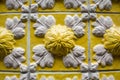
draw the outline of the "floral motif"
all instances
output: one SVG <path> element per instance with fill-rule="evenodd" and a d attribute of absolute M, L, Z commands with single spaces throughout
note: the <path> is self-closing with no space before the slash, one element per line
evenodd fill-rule
<path fill-rule="evenodd" d="M 42 16 L 36 20 L 36 23 L 34 25 L 35 33 L 34 34 L 39 37 L 44 37 L 45 34 L 48 29 L 53 25 L 55 25 L 56 21 L 52 15 L 48 15 L 50 16 L 45 17 L 47 16 Z"/>
<path fill-rule="evenodd" d="M 21 48 L 17 47 L 19 48 L 14 48 L 11 53 L 12 54 L 10 54 L 4 58 L 4 62 L 5 66 L 10 68 L 11 67 L 16 68 L 20 66 L 23 67 L 21 66 L 22 64 L 21 63 L 25 61 L 25 57 L 23 56 L 25 51 L 23 50 L 25 49 Z"/>
<path fill-rule="evenodd" d="M 40 65 L 42 68 L 47 67 L 52 67 L 54 62 L 54 59 L 52 54 L 59 56 L 58 55 L 64 56 L 63 58 L 63 62 L 66 68 L 67 67 L 74 67 L 74 68 L 80 65 L 85 58 L 84 51 L 85 53 L 85 49 L 84 48 L 79 46 L 75 46 L 73 45 L 74 43 L 73 38 L 75 38 L 74 34 L 78 37 L 82 37 L 84 33 L 83 34 L 84 30 L 85 29 L 83 29 L 85 25 L 77 15 L 73 16 L 74 17 L 70 16 L 67 16 L 65 20 L 65 24 L 69 27 L 59 25 L 55 25 L 55 21 L 56 22 L 53 16 L 49 15 L 50 16 L 45 17 L 47 16 L 42 16 L 38 19 L 37 19 L 35 24 L 34 25 L 35 30 L 36 28 L 35 33 L 35 35 L 39 37 L 44 37 L 45 34 L 45 41 L 44 39 L 45 45 L 46 46 L 42 45 L 38 45 L 33 48 L 33 52 L 36 54 L 33 56 L 33 59 L 37 62 L 32 64 L 31 63 L 32 69 L 34 72 L 37 65 Z M 55 40 L 52 42 L 52 45 L 55 41 L 55 44 L 54 44 L 53 47 L 54 50 L 52 51 L 51 52 L 52 48 L 49 46 L 52 46 L 49 41 L 49 38 L 51 42 L 51 38 Z M 64 51 L 61 47 L 61 46 L 64 47 Z M 53 32 L 53 36 L 52 33 L 49 33 L 50 31 Z M 56 45 L 56 44 L 58 42 L 60 42 L 58 46 L 58 44 Z M 54 45 L 58 48 L 55 49 L 54 46 Z M 65 38 L 62 34 L 63 34 L 66 36 Z M 62 40 L 60 36 L 61 36 L 63 37 Z M 66 33 L 67 31 L 65 30 L 68 30 L 68 33 Z M 60 32 L 63 32 L 60 34 L 62 35 L 58 35 L 61 33 Z M 71 30 L 73 29 L 74 31 Z M 67 40 L 70 39 L 69 41 Z M 73 32 L 73 36 L 72 34 Z M 70 50 L 69 48 L 70 46 Z M 72 50 L 71 48 L 72 46 Z M 61 52 L 62 50 L 62 54 Z M 67 55 L 66 53 L 67 51 Z M 56 28 L 57 27 L 59 28 Z M 58 30 L 55 30 L 56 29 Z M 67 37 L 68 36 L 68 39 Z M 72 37 L 69 37 L 70 36 Z M 46 45 L 47 44 L 49 45 Z M 58 51 L 59 50 L 61 51 Z"/>
<path fill-rule="evenodd" d="M 54 7 L 55 1 L 56 0 L 35 0 L 39 6 L 43 9 L 49 8 L 49 9 Z"/>
<path fill-rule="evenodd" d="M 92 32 L 95 36 L 102 37 L 104 36 L 102 35 L 104 35 L 106 30 L 113 26 L 113 22 L 111 18 L 109 16 L 105 17 L 101 16 L 96 20 L 97 21 L 92 24 L 92 25 L 94 28 Z"/>
<path fill-rule="evenodd" d="M 80 80 L 99 80 L 99 73 L 97 72 L 91 72 L 89 73 L 82 73 L 82 79 Z"/>
<path fill-rule="evenodd" d="M 35 65 L 31 64 L 31 65 L 36 66 L 36 65 L 40 65 L 42 68 L 47 67 L 52 67 L 54 62 L 54 59 L 52 55 L 45 49 L 44 45 L 38 45 L 34 47 L 33 50 L 34 54 L 33 59 L 37 62 L 33 64 Z"/>
<path fill-rule="evenodd" d="M 24 2 L 25 4 L 26 0 L 6 0 L 6 4 L 7 8 L 11 10 L 12 9 L 16 9 L 16 10 L 22 6 Z"/>
<path fill-rule="evenodd" d="M 9 31 L 10 29 L 14 35 L 15 40 L 16 39 L 19 39 L 23 37 L 25 34 L 25 29 L 24 31 L 25 26 L 24 23 L 21 23 L 23 22 L 16 17 L 12 18 L 14 19 L 8 18 L 7 17 L 6 23 L 6 27 Z"/>
<path fill-rule="evenodd" d="M 63 58 L 63 62 L 66 68 L 67 67 L 74 67 L 75 68 L 82 64 L 82 62 L 85 58 L 84 51 L 85 53 L 85 49 L 83 47 L 79 46 L 75 46 L 73 49 L 73 51 L 64 57 Z"/>
<path fill-rule="evenodd" d="M 110 10 L 112 8 L 112 4 L 111 0 L 93 0 L 96 4 L 97 5 L 98 5 L 100 10 Z"/>
<path fill-rule="evenodd" d="M 108 53 L 106 49 L 105 50 L 104 45 L 100 44 L 96 45 L 93 49 L 93 50 L 96 54 L 95 58 L 93 59 L 97 60 L 97 62 L 103 66 L 103 67 L 107 65 L 112 65 L 113 59 L 112 55 L 110 54 L 112 53 Z"/>
<path fill-rule="evenodd" d="M 4 80 L 17 80 L 19 79 L 15 76 L 11 76 L 13 77 L 6 76 Z"/>
<path fill-rule="evenodd" d="M 104 75 L 102 79 L 103 80 L 115 80 L 113 75 L 111 75 L 108 77 Z"/>
<path fill-rule="evenodd" d="M 74 33 L 78 38 L 83 36 L 85 33 L 85 29 L 84 31 L 85 25 L 84 23 L 83 23 L 81 18 L 77 15 L 72 16 L 68 15 L 67 15 L 65 19 L 65 25 L 71 28 L 73 28 L 71 29 L 75 32 Z"/>
<path fill-rule="evenodd" d="M 64 0 L 64 3 L 65 7 L 69 9 L 70 8 L 77 8 L 81 6 L 85 1 L 86 0 Z"/>
<path fill-rule="evenodd" d="M 47 76 L 43 76 L 39 79 L 42 80 L 54 80 L 56 79 L 52 76 L 45 77 Z"/>

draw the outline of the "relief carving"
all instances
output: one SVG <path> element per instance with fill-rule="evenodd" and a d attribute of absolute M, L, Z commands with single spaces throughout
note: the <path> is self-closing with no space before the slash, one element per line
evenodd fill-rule
<path fill-rule="evenodd" d="M 113 61 L 113 59 L 112 54 L 107 51 L 104 47 L 104 45 L 100 44 L 96 45 L 93 49 L 93 50 L 95 53 L 96 54 L 94 58 L 97 62 L 97 63 L 102 65 L 102 67 L 104 67 L 108 65 L 112 65 Z"/>
<path fill-rule="evenodd" d="M 18 68 L 19 66 L 22 67 L 21 65 L 23 64 L 21 63 L 25 61 L 25 57 L 23 56 L 25 51 L 24 49 L 20 48 L 14 48 L 11 53 L 12 54 L 10 54 L 4 58 L 4 63 L 6 67 L 11 68 L 9 67 Z"/>
<path fill-rule="evenodd" d="M 85 53 L 85 49 L 83 47 L 75 45 L 75 42 L 74 42 L 77 38 L 75 37 L 82 37 L 84 34 L 84 28 L 85 24 L 82 22 L 80 17 L 76 15 L 72 17 L 73 16 L 68 16 L 65 18 L 65 22 L 66 26 L 62 25 L 55 25 L 56 21 L 54 17 L 50 15 L 48 16 L 42 16 L 36 20 L 36 23 L 34 25 L 35 31 L 35 35 L 38 37 L 44 37 L 44 45 L 41 44 L 34 47 L 33 50 L 34 54 L 33 58 L 36 62 L 30 65 L 34 65 L 34 69 L 37 65 L 40 65 L 42 68 L 47 67 L 52 67 L 54 63 L 54 55 L 58 56 L 63 57 L 63 62 L 66 68 L 67 67 L 73 67 L 75 68 L 80 65 L 85 58 L 84 51 Z"/>
<path fill-rule="evenodd" d="M 20 8 L 23 4 L 27 2 L 26 0 L 6 0 L 6 4 L 7 8 L 11 10 L 12 9 L 18 10 L 18 8 Z"/>
<path fill-rule="evenodd" d="M 69 9 L 70 8 L 75 8 L 75 9 L 79 7 L 85 2 L 87 1 L 85 0 L 64 0 L 64 3 L 65 7 Z"/>
<path fill-rule="evenodd" d="M 100 10 L 111 10 L 112 6 L 112 1 L 110 0 L 93 0 L 97 6 L 98 6 Z"/>
<path fill-rule="evenodd" d="M 15 47 L 16 39 L 18 39 L 22 38 L 25 34 L 24 27 L 26 26 L 22 23 L 21 19 L 20 21 L 17 17 L 12 18 L 14 19 L 8 18 L 7 19 L 5 24 L 6 26 L 6 28 L 4 28 L 0 27 L 0 49 L 1 47 L 0 52 L 1 57 L 0 55 L 0 60 L 1 62 L 2 60 L 7 68 L 12 68 L 10 67 L 16 68 L 20 67 L 22 69 L 24 68 L 22 62 L 26 61 L 25 60 L 25 59 L 24 55 L 25 51 L 23 48 L 19 47 Z"/>
<path fill-rule="evenodd" d="M 113 26 L 113 22 L 111 18 L 109 16 L 103 17 L 105 16 L 101 16 L 98 18 L 97 19 L 92 25 L 94 28 L 92 32 L 93 34 L 94 35 L 98 37 L 103 37 L 103 35 L 104 35 L 106 30 Z"/>
<path fill-rule="evenodd" d="M 14 37 L 15 39 L 19 39 L 23 37 L 24 37 L 25 33 L 24 27 L 25 29 L 25 24 L 19 19 L 16 17 L 12 18 L 14 19 L 9 18 L 8 17 L 6 21 L 5 25 L 6 23 L 6 27 L 8 30 L 12 30 L 11 31 L 14 35 Z"/>
<path fill-rule="evenodd" d="M 35 0 L 38 5 L 43 9 L 49 8 L 50 9 L 54 7 L 55 1 L 56 0 Z"/>

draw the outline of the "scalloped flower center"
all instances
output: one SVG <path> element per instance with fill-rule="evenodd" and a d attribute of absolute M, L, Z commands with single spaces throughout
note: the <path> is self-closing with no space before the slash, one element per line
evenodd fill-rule
<path fill-rule="evenodd" d="M 45 35 L 45 39 L 44 40 L 46 49 L 53 54 L 59 56 L 64 56 L 72 51 L 75 45 L 75 42 L 74 41 L 76 38 L 72 29 L 66 26 L 59 25 L 55 25 L 53 26 L 49 29 L 48 30 Z"/>
<path fill-rule="evenodd" d="M 11 54 L 10 53 L 14 47 L 15 39 L 14 41 L 14 36 L 11 31 L 8 30 L 4 28 L 0 28 L 0 60 L 3 60 L 5 56 L 9 55 L 7 54 Z"/>

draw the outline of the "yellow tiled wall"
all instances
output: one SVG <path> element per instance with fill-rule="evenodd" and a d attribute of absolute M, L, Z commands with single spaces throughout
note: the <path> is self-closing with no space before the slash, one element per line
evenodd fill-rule
<path fill-rule="evenodd" d="M 8 18 L 12 18 L 16 16 L 20 19 L 21 15 L 23 14 L 27 14 L 28 16 L 27 20 L 28 21 L 24 22 L 25 26 L 25 35 L 24 37 L 20 39 L 16 39 L 16 42 L 15 47 L 21 47 L 25 49 L 25 53 L 24 55 L 26 58 L 25 62 L 22 63 L 27 66 L 28 71 L 26 74 L 25 72 L 27 79 L 24 80 L 44 80 L 44 79 L 41 78 L 49 78 L 45 80 L 86 80 L 90 80 L 91 76 L 92 76 L 92 73 L 99 73 L 98 78 L 99 76 L 99 80 L 103 80 L 102 79 L 104 75 L 108 77 L 111 75 L 114 76 L 115 80 L 120 80 L 120 76 L 119 78 L 120 72 L 120 61 L 119 57 L 114 57 L 113 63 L 111 66 L 107 66 L 103 67 L 100 65 L 98 67 L 96 71 L 94 72 L 93 72 L 88 69 L 88 71 L 86 72 L 82 71 L 80 66 L 79 66 L 76 68 L 70 67 L 72 68 L 66 68 L 63 63 L 63 57 L 58 56 L 54 56 L 55 61 L 53 67 L 51 68 L 47 68 L 49 67 L 42 68 L 39 66 L 37 66 L 36 71 L 30 72 L 30 64 L 34 62 L 35 62 L 32 57 L 33 57 L 34 54 L 32 50 L 34 46 L 38 45 L 39 44 L 44 44 L 43 39 L 44 41 L 44 38 L 40 38 L 35 36 L 34 34 L 35 30 L 33 27 L 33 26 L 35 23 L 35 21 L 31 21 L 30 16 L 32 14 L 38 14 L 38 18 L 39 18 L 43 15 L 45 16 L 52 15 L 56 20 L 56 24 L 66 25 L 65 24 L 64 20 L 68 14 L 72 16 L 77 15 L 80 17 L 81 17 L 83 13 L 87 13 L 90 18 L 90 13 L 96 13 L 97 15 L 96 19 L 97 18 L 101 16 L 110 16 L 113 21 L 114 25 L 118 26 L 119 28 L 120 24 L 120 1 L 118 0 L 109 0 L 112 1 L 112 9 L 108 11 L 104 10 L 102 11 L 97 7 L 96 11 L 92 12 L 89 11 L 89 10 L 86 12 L 82 12 L 80 8 L 79 7 L 75 9 L 71 8 L 72 9 L 66 9 L 64 5 L 64 1 L 66 0 L 55 0 L 55 4 L 53 8 L 51 9 L 43 9 L 40 7 L 39 6 L 37 12 L 31 12 L 23 13 L 21 9 L 20 8 L 17 10 L 11 9 L 13 10 L 8 10 L 6 6 L 6 1 L 8 0 L 0 0 L 0 26 L 5 28 L 6 27 L 5 23 L 7 19 Z M 85 32 L 84 36 L 79 38 L 75 41 L 76 45 L 77 45 L 81 46 L 85 48 L 85 54 L 86 58 L 83 62 L 87 64 L 88 64 L 88 68 L 90 68 L 92 63 L 96 62 L 93 58 L 95 54 L 93 51 L 93 47 L 98 44 L 102 44 L 102 41 L 103 37 L 97 37 L 92 34 L 92 30 L 95 29 L 92 27 L 92 23 L 96 21 L 88 19 L 87 21 L 84 21 L 85 25 Z M 20 79 L 20 76 L 25 74 L 23 72 L 22 74 L 20 67 L 15 69 L 13 68 L 8 68 L 5 66 L 3 61 L 0 61 L 0 80 L 5 80 L 5 77 L 8 76 L 10 77 L 15 76 Z M 96 4 L 92 1 L 94 0 L 84 0 L 87 2 L 83 3 L 83 4 L 87 6 L 89 8 L 91 4 Z M 27 0 L 27 3 L 23 4 L 30 7 L 31 4 L 35 4 L 36 3 L 35 0 Z M 85 73 L 88 73 L 88 79 L 82 79 L 82 78 Z M 30 79 L 32 74 L 35 75 L 36 78 L 34 79 Z M 91 79 L 92 80 L 97 80 L 95 79 Z M 79 0 L 77 1 L 81 1 L 83 0 Z M 51 78 L 52 76 L 52 79 L 48 79 Z M 40 1 L 42 0 L 37 0 Z M 16 1 L 18 0 L 14 0 Z M 78 0 L 74 0 L 76 1 Z"/>

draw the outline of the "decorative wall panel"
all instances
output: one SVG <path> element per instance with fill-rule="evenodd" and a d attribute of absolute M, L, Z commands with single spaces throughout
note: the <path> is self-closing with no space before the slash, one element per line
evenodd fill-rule
<path fill-rule="evenodd" d="M 119 60 L 120 54 L 120 22 L 119 24 L 120 18 L 120 0 L 1 0 L 0 3 L 0 43 L 0 80 L 119 80 L 120 70 Z"/>

